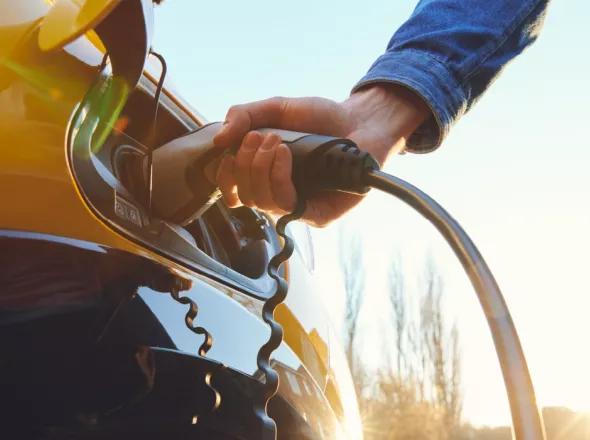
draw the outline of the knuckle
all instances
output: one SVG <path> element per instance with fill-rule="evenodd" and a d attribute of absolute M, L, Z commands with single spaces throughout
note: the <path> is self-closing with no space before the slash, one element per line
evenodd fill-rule
<path fill-rule="evenodd" d="M 271 103 L 283 103 L 287 98 L 281 95 L 275 95 L 268 99 L 267 101 Z"/>
<path fill-rule="evenodd" d="M 273 145 L 278 144 L 282 141 L 282 137 L 277 134 L 278 133 L 272 132 L 268 134 L 268 142 L 272 143 Z"/>
<path fill-rule="evenodd" d="M 243 105 L 234 105 L 229 108 L 228 113 L 227 111 L 228 116 L 233 116 L 242 112 L 243 110 Z"/>
<path fill-rule="evenodd" d="M 268 171 L 270 167 L 270 164 L 263 160 L 259 157 L 255 157 L 253 161 L 252 160 L 251 170 L 253 174 L 252 178 L 258 181 L 262 180 L 262 177 L 265 175 L 264 172 Z"/>

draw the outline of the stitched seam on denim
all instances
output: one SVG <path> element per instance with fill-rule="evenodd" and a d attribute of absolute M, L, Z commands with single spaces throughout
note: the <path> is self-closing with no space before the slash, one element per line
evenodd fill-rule
<path fill-rule="evenodd" d="M 453 84 L 449 84 L 451 93 L 455 96 L 458 90 L 460 94 L 459 101 L 463 104 L 455 109 L 453 104 L 452 106 L 456 112 L 449 122 L 449 126 L 455 120 L 461 111 L 461 109 L 467 98 L 464 87 L 464 83 L 459 81 L 455 72 L 447 67 L 444 63 L 433 56 L 423 51 L 411 48 L 405 48 L 407 49 L 395 50 L 387 53 L 402 53 L 406 51 L 416 54 L 425 58 L 436 64 L 453 80 Z M 437 115 L 437 123 L 441 126 L 443 134 L 440 135 L 441 140 L 445 137 L 449 130 L 441 123 Z"/>
<path fill-rule="evenodd" d="M 481 66 L 495 53 L 499 50 L 514 33 L 517 28 L 524 23 L 531 14 L 543 0 L 537 0 L 531 2 L 527 8 L 518 16 L 513 21 L 506 29 L 500 38 L 489 43 L 482 48 L 482 53 L 476 53 L 468 60 L 464 63 L 465 68 L 459 70 L 459 74 L 464 78 L 460 85 L 463 87 L 476 73 Z M 463 72 L 471 62 L 474 62 L 479 56 L 481 59 L 475 66 L 471 68 L 469 73 L 462 74 Z"/>
<path fill-rule="evenodd" d="M 405 52 L 409 52 L 421 56 L 438 65 L 453 80 L 453 84 L 450 85 L 450 91 L 454 94 L 458 89 L 460 93 L 459 99 L 463 104 L 466 100 L 466 95 L 462 84 L 457 79 L 456 75 L 442 62 L 431 55 L 419 50 L 409 48 L 404 49 L 388 51 L 379 58 L 386 62 L 388 54 L 402 54 Z M 411 63 L 416 67 L 424 67 L 417 63 Z M 462 106 L 459 106 L 456 110 L 458 115 Z M 433 95 L 430 94 L 429 98 L 434 102 Z M 456 118 L 456 115 L 452 115 L 452 119 L 450 122 Z M 439 75 L 435 74 L 434 76 L 438 79 Z M 371 76 L 370 71 L 367 76 Z M 436 121 L 440 123 L 442 121 Z"/>
<path fill-rule="evenodd" d="M 458 80 L 457 75 L 442 62 L 435 57 L 431 55 L 426 52 L 412 48 L 404 48 L 402 49 L 395 49 L 391 51 L 386 52 L 382 57 L 389 53 L 397 53 L 410 52 L 419 55 L 432 61 L 437 64 L 452 78 L 454 83 L 452 89 L 459 88 L 463 84 Z"/>
<path fill-rule="evenodd" d="M 433 151 L 438 148 L 448 133 L 448 128 L 451 124 L 454 118 L 445 123 L 441 121 L 438 113 L 432 103 L 436 103 L 437 101 L 428 90 L 421 88 L 417 82 L 405 76 L 398 76 L 399 79 L 394 79 L 380 76 L 370 77 L 371 76 L 366 80 L 356 85 L 353 91 L 358 87 L 376 83 L 392 83 L 407 87 L 416 93 L 424 97 L 428 106 L 432 112 L 436 123 L 437 133 L 436 139 L 432 146 L 424 147 L 417 147 L 413 146 L 412 150 L 420 150 L 424 152 Z M 414 133 L 428 133 L 429 130 L 418 130 Z"/>

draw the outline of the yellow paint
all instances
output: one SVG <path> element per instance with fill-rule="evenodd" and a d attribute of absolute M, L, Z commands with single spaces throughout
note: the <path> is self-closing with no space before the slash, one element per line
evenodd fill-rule
<path fill-rule="evenodd" d="M 88 40 L 94 47 L 98 49 L 101 54 L 102 54 L 106 53 L 106 49 L 103 44 L 102 42 L 94 30 L 89 30 L 89 31 L 85 33 L 85 35 Z"/>
<path fill-rule="evenodd" d="M 79 193 L 68 165 L 66 143 L 67 125 L 75 107 L 89 88 L 95 75 L 95 69 L 81 62 L 77 63 L 75 58 L 63 51 L 55 53 L 59 60 L 69 59 L 67 63 L 58 63 L 50 69 L 45 61 L 43 70 L 36 67 L 33 59 L 29 65 L 17 62 L 18 54 L 12 59 L 3 59 L 0 71 L 0 84 L 7 84 L 0 91 L 0 201 L 0 228 L 41 233 L 87 241 L 100 244 L 145 256 L 182 271 L 186 270 L 139 246 L 115 232 L 93 215 Z"/>
<path fill-rule="evenodd" d="M 304 364 L 309 372 L 321 388 L 324 387 L 328 368 L 327 343 L 316 337 L 316 344 L 320 340 L 322 343 L 318 350 L 310 336 L 302 326 L 297 318 L 293 313 L 285 304 L 281 304 L 275 311 L 275 319 L 282 325 L 284 334 L 284 340 Z"/>
<path fill-rule="evenodd" d="M 53 5 L 45 17 L 42 23 L 39 34 L 39 45 L 41 49 L 45 51 L 58 50 L 95 27 L 119 4 L 121 0 L 56 0 Z M 95 43 L 96 39 L 92 42 Z"/>
<path fill-rule="evenodd" d="M 0 202 L 0 229 L 27 231 L 87 241 L 144 256 L 185 274 L 188 270 L 134 243 L 106 225 L 92 213 L 78 189 L 68 165 L 66 139 L 68 122 L 77 104 L 89 88 L 96 70 L 63 51 L 57 50 L 53 53 L 62 60 L 69 56 L 68 63 L 58 64 L 55 71 L 41 70 L 32 65 L 21 65 L 15 61 L 18 57 L 2 60 L 4 69 L 0 69 L 0 84 L 7 86 L 0 88 Z M 283 304 L 276 312 L 276 318 L 283 326 L 286 343 L 304 364 L 321 389 L 325 389 L 327 377 L 331 377 L 327 391 L 327 397 L 341 420 L 346 412 L 340 392 L 342 385 L 336 381 L 327 342 L 314 327 L 307 333 L 294 311 Z M 58 0 L 44 22 L 39 42 L 44 50 L 57 49 L 83 34 L 94 43 L 90 48 L 101 51 L 102 45 L 90 28 L 98 23 L 119 1 L 90 1 Z M 254 312 L 259 311 L 261 303 L 211 279 L 192 273 L 190 274 L 212 284 L 244 304 Z M 304 300 L 315 292 L 291 292 L 292 296 Z M 181 105 L 181 99 L 172 91 L 163 91 Z M 122 130 L 128 122 L 123 119 L 113 123 Z M 195 112 L 189 111 L 194 120 L 203 121 Z"/>

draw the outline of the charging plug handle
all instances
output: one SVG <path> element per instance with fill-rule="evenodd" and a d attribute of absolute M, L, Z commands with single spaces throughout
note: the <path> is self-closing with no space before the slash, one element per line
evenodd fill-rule
<path fill-rule="evenodd" d="M 361 151 L 354 142 L 348 139 L 317 135 L 306 135 L 292 142 L 285 141 L 285 135 L 283 138 L 284 142 L 290 149 L 293 159 L 292 180 L 297 192 L 300 197 L 308 198 L 319 192 L 326 191 L 337 191 L 363 195 L 371 189 L 367 184 L 367 177 L 370 171 L 376 171 L 380 169 L 380 164 L 371 154 Z"/>

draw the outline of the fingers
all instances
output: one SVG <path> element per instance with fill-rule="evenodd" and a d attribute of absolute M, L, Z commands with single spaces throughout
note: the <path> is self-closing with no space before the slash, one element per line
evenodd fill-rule
<path fill-rule="evenodd" d="M 290 211 L 294 208 L 296 200 L 296 190 L 291 180 L 292 168 L 292 158 L 290 150 L 282 143 L 279 135 L 272 133 L 264 136 L 257 132 L 250 132 L 246 136 L 235 157 L 226 155 L 219 166 L 216 177 L 217 183 L 228 206 L 235 207 L 241 204 L 279 214 Z"/>
<path fill-rule="evenodd" d="M 240 202 L 238 196 L 236 183 L 234 175 L 234 157 L 230 155 L 225 155 L 222 160 L 217 171 L 216 182 L 223 195 L 224 200 L 229 207 L 232 208 L 239 206 Z"/>
<path fill-rule="evenodd" d="M 219 147 L 228 148 L 240 142 L 247 133 L 258 128 L 271 127 L 280 127 L 280 122 L 283 116 L 284 108 L 289 99 L 280 97 L 276 97 L 265 100 L 231 107 L 228 112 L 223 127 L 217 134 L 214 140 L 214 144 Z"/>
<path fill-rule="evenodd" d="M 216 180 L 227 206 L 234 208 L 242 204 L 280 215 L 291 211 L 295 208 L 297 196 L 295 188 L 292 182 L 292 157 L 291 152 L 287 146 L 281 143 L 280 137 L 272 132 L 265 136 L 257 132 L 251 132 L 246 136 L 235 157 L 228 155 L 224 156 L 217 171 Z M 348 211 L 362 200 L 362 196 L 338 193 L 324 193 L 309 201 L 304 220 L 315 227 L 324 227 Z"/>
<path fill-rule="evenodd" d="M 273 194 L 273 199 L 280 210 L 287 212 L 292 211 L 295 207 L 297 197 L 295 187 L 292 181 L 292 157 L 291 152 L 286 145 L 280 144 L 276 149 L 273 165 L 270 175 L 270 184 Z"/>
<path fill-rule="evenodd" d="M 283 98 L 279 97 L 232 107 L 228 112 L 223 126 L 213 141 L 217 147 L 231 149 L 240 146 L 234 158 L 225 158 L 220 167 L 216 177 L 227 204 L 231 207 L 237 206 L 241 203 L 251 207 L 256 207 L 272 213 L 281 214 L 292 211 L 295 207 L 297 196 L 291 179 L 292 171 L 292 158 L 290 150 L 275 137 L 265 136 L 252 131 L 261 128 L 273 128 L 337 136 L 346 136 L 353 131 L 355 120 L 351 118 L 350 113 L 338 103 L 320 98 Z M 324 226 L 358 202 L 334 195 L 322 201 L 311 200 L 305 218 L 311 225 Z"/>
<path fill-rule="evenodd" d="M 226 116 L 224 124 L 214 139 L 214 143 L 217 147 L 230 148 L 241 143 L 244 136 L 250 131 L 262 128 L 273 128 L 321 134 L 328 134 L 336 136 L 342 136 L 349 132 L 351 123 L 350 114 L 339 104 L 333 101 L 317 97 L 297 98 L 274 97 L 269 99 L 231 107 Z"/>
<path fill-rule="evenodd" d="M 259 132 L 250 132 L 245 137 L 236 155 L 234 163 L 234 173 L 238 191 L 238 196 L 242 204 L 250 207 L 254 207 L 253 195 L 251 181 L 251 168 L 253 160 L 264 138 Z"/>
<path fill-rule="evenodd" d="M 280 136 L 272 133 L 265 137 L 256 153 L 252 162 L 250 171 L 251 183 L 251 189 L 254 202 L 258 208 L 269 211 L 277 208 L 277 206 L 274 200 L 270 177 L 277 148 L 281 142 Z"/>

